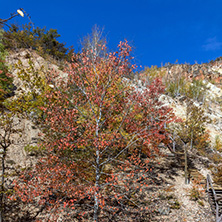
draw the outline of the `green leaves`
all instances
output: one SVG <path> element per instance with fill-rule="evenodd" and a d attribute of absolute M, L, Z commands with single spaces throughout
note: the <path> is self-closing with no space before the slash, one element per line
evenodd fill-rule
<path fill-rule="evenodd" d="M 18 89 L 17 87 L 17 92 L 16 97 L 9 100 L 5 101 L 4 105 L 10 110 L 22 114 L 26 118 L 31 118 L 33 122 L 40 119 L 38 118 L 43 118 L 43 112 L 41 108 L 44 106 L 48 99 L 44 96 L 46 92 L 52 90 L 47 83 L 46 75 L 46 71 L 44 67 L 36 68 L 31 58 L 29 58 L 29 67 L 24 67 L 20 60 L 15 66 L 17 72 L 17 76 L 20 82 Z"/>
<path fill-rule="evenodd" d="M 13 91 L 13 80 L 10 74 L 9 73 L 8 67 L 5 61 L 5 56 L 6 58 L 7 52 L 6 53 L 5 48 L 1 42 L 0 44 L 0 103 L 2 103 L 6 98 L 10 96 L 10 95 Z"/>
<path fill-rule="evenodd" d="M 59 60 L 64 60 L 69 58 L 71 56 L 66 53 L 70 50 L 64 46 L 66 45 L 62 43 L 61 43 L 56 39 L 60 37 L 60 36 L 57 32 L 57 30 L 55 29 L 46 30 L 46 28 L 40 28 L 38 27 L 34 29 L 33 30 L 31 24 L 25 25 L 24 25 L 22 29 L 19 29 L 19 27 L 13 24 L 8 31 L 4 32 L 3 41 L 3 43 L 7 49 L 27 48 L 30 49 L 30 48 L 36 50 L 40 55 L 44 57 L 47 55 L 52 56 L 54 59 Z M 72 51 L 71 48 L 70 51 Z"/>
<path fill-rule="evenodd" d="M 208 146 L 209 140 L 209 136 L 206 130 L 206 124 L 211 122 L 210 121 L 209 117 L 205 114 L 204 110 L 200 106 L 196 106 L 192 100 L 188 100 L 187 102 L 186 111 L 186 119 L 182 122 L 180 124 L 181 128 L 178 129 L 178 135 L 187 143 L 192 143 L 193 146 L 198 149 L 203 149 Z"/>

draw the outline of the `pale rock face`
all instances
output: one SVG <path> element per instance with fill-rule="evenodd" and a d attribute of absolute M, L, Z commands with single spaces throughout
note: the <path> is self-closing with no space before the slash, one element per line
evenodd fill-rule
<path fill-rule="evenodd" d="M 208 88 L 207 93 L 207 97 L 211 99 L 216 99 L 214 98 L 218 97 L 222 96 L 222 90 L 218 87 L 209 82 L 206 82 L 206 80 L 203 80 L 203 83 L 205 83 L 207 88 Z"/>
<path fill-rule="evenodd" d="M 176 116 L 182 119 L 184 119 L 186 116 L 186 108 L 184 104 L 183 106 L 183 102 L 180 102 L 175 100 L 169 96 L 165 95 L 161 95 L 159 99 L 163 104 L 164 106 L 168 106 L 173 109 L 174 112 Z"/>
<path fill-rule="evenodd" d="M 35 146 L 40 140 L 40 136 L 39 136 L 41 131 L 29 120 L 25 119 L 18 119 L 14 121 L 18 121 L 17 129 L 21 130 L 21 134 L 16 133 L 12 134 L 11 138 L 13 142 L 11 146 L 8 148 L 7 157 L 8 160 L 11 160 L 17 165 L 24 167 L 30 164 L 32 158 L 30 158 L 27 154 L 25 150 L 25 146 L 30 145 Z M 22 88 L 22 84 L 21 82 L 17 77 L 17 71 L 18 71 L 14 66 L 20 59 L 24 67 L 28 68 L 29 66 L 28 61 L 29 63 L 29 58 L 26 54 L 31 54 L 34 65 L 36 69 L 38 69 L 42 66 L 43 66 L 47 69 L 45 70 L 52 68 L 59 72 L 61 72 L 58 68 L 58 67 L 54 65 L 50 66 L 50 64 L 36 53 L 34 51 L 26 50 L 22 50 L 22 49 L 9 55 L 6 60 L 14 77 L 14 83 L 17 88 Z M 15 95 L 16 96 L 18 92 L 16 90 Z"/>
<path fill-rule="evenodd" d="M 24 119 L 20 119 L 17 128 L 21 130 L 21 134 L 12 134 L 11 138 L 13 142 L 13 143 L 8 149 L 7 155 L 8 159 L 13 160 L 17 166 L 18 165 L 24 167 L 30 164 L 31 159 L 29 158 L 28 158 L 27 154 L 24 149 L 25 145 L 30 145 L 35 146 L 40 141 L 40 137 L 39 134 L 41 131 L 29 120 Z"/>
<path fill-rule="evenodd" d="M 212 69 L 212 70 L 217 72 L 221 74 L 222 74 L 222 68 L 215 67 L 213 68 Z"/>
<path fill-rule="evenodd" d="M 30 49 L 18 49 L 17 52 L 14 52 L 8 55 L 6 59 L 6 61 L 9 65 L 14 78 L 14 85 L 18 88 L 24 88 L 21 81 L 17 77 L 18 69 L 14 66 L 18 63 L 19 59 L 21 61 L 24 68 L 28 68 L 29 66 L 29 61 L 30 57 L 36 70 L 41 69 L 41 67 L 44 67 L 45 74 L 47 74 L 48 71 L 49 73 L 52 71 L 58 74 L 58 78 L 64 79 L 63 80 L 67 78 L 68 74 L 60 70 L 58 66 L 54 64 L 49 62 L 40 56 L 34 51 Z M 58 79 L 56 77 L 55 81 L 56 83 Z M 19 91 L 15 92 L 18 93 L 18 92 Z"/>
<path fill-rule="evenodd" d="M 205 111 L 206 116 L 207 116 L 211 119 L 212 123 L 206 125 L 206 127 L 209 132 L 212 146 L 215 142 L 215 138 L 218 134 L 220 136 L 222 141 L 222 133 L 221 135 L 222 129 L 222 111 L 220 105 L 215 102 L 217 98 L 222 96 L 222 90 L 218 87 L 204 80 L 207 85 L 208 89 L 207 92 L 207 96 L 206 100 L 207 106 L 203 104 L 201 104 L 196 101 L 194 103 L 197 107 L 201 106 Z M 174 99 L 166 95 L 161 95 L 159 99 L 163 104 L 172 108 L 176 116 L 184 120 L 186 119 L 186 104 L 182 98 L 176 98 Z"/>
<path fill-rule="evenodd" d="M 35 157 L 28 156 L 24 148 L 28 145 L 35 146 L 41 139 L 40 135 L 41 131 L 29 120 L 25 119 L 19 119 L 18 122 L 19 122 L 18 127 L 21 131 L 21 136 L 17 134 L 13 134 L 11 138 L 12 138 L 13 144 L 9 148 L 7 154 L 7 159 L 14 161 L 16 165 L 23 167 L 27 166 L 34 162 L 35 162 Z M 15 52 L 9 54 L 6 60 L 13 75 L 14 79 L 14 85 L 18 88 L 24 90 L 22 82 L 18 79 L 17 74 L 18 70 L 15 67 L 15 63 L 16 65 L 20 59 L 25 69 L 29 67 L 29 61 L 30 55 L 35 68 L 39 69 L 43 66 L 46 73 L 54 71 L 58 74 L 58 78 L 65 79 L 67 78 L 68 74 L 61 71 L 58 66 L 47 61 L 36 53 L 35 51 L 27 49 L 19 49 Z M 18 89 L 15 93 L 15 96 L 19 94 Z M 55 86 L 51 84 L 51 87 L 55 87 Z M 57 80 L 54 81 L 57 82 Z"/>

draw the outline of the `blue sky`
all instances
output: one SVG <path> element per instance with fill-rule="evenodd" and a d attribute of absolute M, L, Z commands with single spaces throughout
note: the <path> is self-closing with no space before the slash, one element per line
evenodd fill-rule
<path fill-rule="evenodd" d="M 87 35 L 95 24 L 103 28 L 108 40 L 109 48 L 114 49 L 118 43 L 126 38 L 134 48 L 133 53 L 137 65 L 147 66 L 164 64 L 168 62 L 175 63 L 177 59 L 179 63 L 188 63 L 192 64 L 196 62 L 201 63 L 210 61 L 222 55 L 222 0 L 118 0 L 66 0 L 62 1 L 55 0 L 51 1 L 45 0 L 32 1 L 28 0 L 12 0 L 4 1 L 2 0 L 0 10 L 0 18 L 4 19 L 8 17 L 19 8 L 23 8 L 30 15 L 35 26 L 57 29 L 60 36 L 60 42 L 66 42 L 67 46 L 73 45 L 77 51 L 80 46 L 80 39 Z M 29 22 L 28 18 L 23 18 L 15 17 L 12 21 L 21 25 Z"/>

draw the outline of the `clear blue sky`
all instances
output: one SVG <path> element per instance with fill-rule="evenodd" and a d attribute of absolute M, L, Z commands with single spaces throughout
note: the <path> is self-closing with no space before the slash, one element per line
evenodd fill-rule
<path fill-rule="evenodd" d="M 67 46 L 73 45 L 77 51 L 79 47 L 79 39 L 91 32 L 92 27 L 96 24 L 103 28 L 108 38 L 109 47 L 114 49 L 118 42 L 126 38 L 134 48 L 134 54 L 137 64 L 144 66 L 159 65 L 169 62 L 174 63 L 177 59 L 179 63 L 188 63 L 192 64 L 196 62 L 201 63 L 210 61 L 222 55 L 222 0 L 77 0 L 65 0 L 61 1 L 55 0 L 51 1 L 47 0 L 29 1 L 31 0 L 1 0 L 0 11 L 0 18 L 4 19 L 21 7 L 30 15 L 35 26 L 57 29 L 61 36 L 60 41 L 65 42 Z M 12 20 L 21 25 L 29 22 L 27 18 L 21 18 L 17 17 Z"/>

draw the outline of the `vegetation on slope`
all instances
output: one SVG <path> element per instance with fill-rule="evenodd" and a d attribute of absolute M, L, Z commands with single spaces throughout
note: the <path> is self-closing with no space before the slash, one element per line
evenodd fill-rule
<path fill-rule="evenodd" d="M 43 211 L 52 221 L 62 215 L 68 220 L 76 218 L 89 219 L 97 221 L 112 220 L 126 217 L 137 220 L 148 220 L 150 212 L 146 209 L 148 201 L 142 198 L 142 193 L 150 183 L 149 161 L 155 156 L 159 155 L 159 146 L 163 143 L 176 153 L 179 150 L 185 152 L 185 147 L 189 147 L 188 153 L 196 150 L 204 155 L 211 146 L 206 128 L 209 119 L 205 115 L 204 109 L 198 104 L 206 102 L 207 85 L 200 78 L 189 78 L 180 71 L 170 72 L 167 68 L 159 69 L 155 68 L 147 69 L 139 76 L 142 87 L 140 91 L 133 85 L 128 84 L 123 80 L 128 76 L 132 78 L 132 66 L 129 62 L 129 54 L 130 48 L 127 43 L 123 42 L 119 45 L 120 49 L 119 53 L 109 53 L 99 35 L 85 41 L 85 48 L 71 60 L 71 52 L 64 45 L 56 40 L 59 36 L 56 30 L 49 30 L 37 28 L 32 30 L 30 25 L 24 26 L 22 31 L 13 25 L 3 36 L 3 44 L 0 44 L 1 56 L 0 70 L 2 75 L 0 80 L 2 95 L 4 99 L 11 93 L 12 78 L 8 75 L 8 69 L 4 59 L 6 54 L 5 49 L 12 50 L 19 48 L 30 48 L 35 50 L 44 57 L 51 56 L 56 60 L 69 61 L 68 76 L 59 79 L 57 73 L 50 73 L 43 67 L 36 69 L 30 55 L 28 68 L 23 66 L 20 60 L 16 66 L 18 78 L 22 81 L 24 89 L 16 98 L 4 102 L 8 112 L 16 115 L 21 114 L 41 126 L 45 136 L 43 141 L 36 150 L 41 152 L 43 158 L 38 159 L 36 167 L 25 169 L 20 178 L 15 181 L 13 195 L 4 192 L 6 187 L 2 184 L 2 194 L 10 196 L 11 201 L 32 205 L 38 213 L 28 212 L 37 218 Z M 175 99 L 182 98 L 186 101 L 186 118 L 175 124 L 172 110 L 162 104 L 158 99 L 162 93 Z M 165 84 L 165 90 L 160 80 Z M 180 139 L 175 139 L 174 134 Z M 182 147 L 179 141 L 183 142 Z"/>
<path fill-rule="evenodd" d="M 12 96 L 13 84 L 12 85 L 13 80 L 9 72 L 9 69 L 6 63 L 5 64 L 5 60 L 7 53 L 7 52 L 5 49 L 5 47 L 2 42 L 3 32 L 4 31 L 0 29 L 0 103 L 2 103 L 7 97 Z"/>
<path fill-rule="evenodd" d="M 64 43 L 61 43 L 57 40 L 60 36 L 57 31 L 56 29 L 52 29 L 46 30 L 46 28 L 42 28 L 36 27 L 37 28 L 32 28 L 31 24 L 27 25 L 24 25 L 21 30 L 18 26 L 17 26 L 13 24 L 9 29 L 3 33 L 3 43 L 6 49 L 9 50 L 14 50 L 19 48 L 28 49 L 32 49 L 36 51 L 42 56 L 47 58 L 47 55 L 58 61 L 63 60 L 70 60 L 73 53 L 74 52 L 72 48 L 66 48 Z"/>

